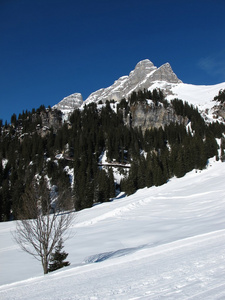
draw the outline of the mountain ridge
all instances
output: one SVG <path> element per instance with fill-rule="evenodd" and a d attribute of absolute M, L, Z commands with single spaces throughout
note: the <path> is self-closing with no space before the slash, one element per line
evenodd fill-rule
<path fill-rule="evenodd" d="M 217 160 L 225 161 L 225 90 L 216 95 L 223 85 L 204 87 L 204 94 L 201 86 L 188 85 L 183 83 L 172 74 L 172 78 L 166 82 L 158 80 L 154 81 L 149 90 L 132 92 L 128 100 L 123 99 L 119 102 L 93 103 L 75 110 L 75 103 L 82 103 L 82 95 L 78 93 L 64 99 L 61 105 L 61 110 L 42 107 L 31 112 L 23 112 L 17 119 L 16 115 L 12 116 L 11 123 L 1 127 L 0 145 L 1 150 L 2 166 L 0 170 L 2 186 L 0 190 L 0 221 L 18 218 L 20 202 L 26 190 L 32 182 L 40 178 L 60 194 L 66 192 L 69 205 L 72 198 L 72 205 L 77 211 L 107 201 L 120 191 L 125 192 L 128 196 L 141 188 L 162 185 L 174 176 L 181 177 L 193 169 L 202 169 L 206 167 L 209 158 L 215 156 Z M 125 76 L 119 79 L 119 86 L 128 79 L 133 79 L 133 87 L 137 87 L 137 83 L 144 83 L 156 73 L 156 79 L 164 78 L 164 69 L 168 73 L 172 72 L 168 63 L 159 70 L 149 61 L 139 63 L 129 76 Z M 165 100 L 164 89 L 169 89 L 168 97 L 171 101 Z M 193 97 L 190 103 L 182 100 L 188 100 L 186 96 Z M 70 116 L 68 107 L 72 104 L 73 108 Z M 208 102 L 209 98 L 212 109 L 208 109 Z M 217 106 L 215 118 L 213 109 Z M 63 116 L 62 110 L 67 113 Z M 222 120 L 222 122 L 211 122 L 215 121 Z M 146 71 L 148 75 L 146 80 Z"/>
<path fill-rule="evenodd" d="M 199 108 L 203 115 L 207 114 L 206 118 L 213 120 L 213 107 L 215 106 L 215 102 L 213 102 L 214 96 L 218 94 L 219 90 L 225 89 L 225 82 L 213 85 L 195 85 L 182 82 L 173 71 L 171 66 L 168 62 L 162 65 L 158 69 L 149 59 L 145 59 L 138 62 L 133 70 L 130 71 L 129 75 L 122 76 L 116 80 L 115 80 L 113 84 L 105 88 L 102 88 L 92 93 L 83 101 L 82 95 L 79 93 L 75 93 L 63 98 L 59 103 L 53 106 L 53 109 L 60 109 L 66 118 L 77 108 L 83 107 L 91 103 L 104 103 L 108 100 L 113 100 L 119 103 L 124 97 L 127 101 L 133 91 L 146 90 L 161 89 L 163 92 L 167 100 L 171 100 L 175 98 L 178 98 L 188 102 L 193 105 Z"/>
<path fill-rule="evenodd" d="M 183 83 L 180 79 L 179 80 L 168 62 L 157 68 L 148 58 L 137 63 L 134 70 L 130 71 L 129 75 L 122 76 L 116 80 L 114 82 L 110 87 L 102 88 L 92 93 L 85 99 L 83 104 L 88 104 L 92 102 L 96 102 L 100 101 L 104 102 L 107 100 L 112 100 L 119 101 L 123 98 L 127 98 L 133 91 L 137 91 L 141 89 L 148 89 L 154 82 L 158 80 L 163 81 L 170 83 Z M 70 104 L 78 106 L 79 104 L 79 99 L 77 102 L 77 95 L 79 94 L 82 99 L 82 95 L 79 93 L 75 93 L 65 97 L 57 104 L 52 107 L 59 109 L 72 99 L 76 99 L 73 102 L 72 100 Z"/>
<path fill-rule="evenodd" d="M 169 63 L 167 63 L 158 68 L 154 66 L 154 65 L 150 60 L 146 59 L 141 61 L 136 65 L 135 69 L 130 72 L 129 76 L 123 76 L 114 82 L 114 84 L 106 88 L 101 89 L 94 92 L 84 101 L 84 104 L 88 104 L 92 102 L 98 102 L 100 101 L 105 102 L 112 99 L 118 102 L 123 98 L 127 99 L 133 91 L 137 92 L 139 90 L 149 89 L 154 82 L 158 80 L 163 81 L 167 83 L 181 83 L 182 81 L 178 79 L 176 75 L 173 71 Z"/>

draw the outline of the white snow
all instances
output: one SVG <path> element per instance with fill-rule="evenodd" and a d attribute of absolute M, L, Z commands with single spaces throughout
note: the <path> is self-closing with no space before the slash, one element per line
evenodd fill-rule
<path fill-rule="evenodd" d="M 176 85 L 172 85 L 171 89 L 173 94 L 173 95 L 166 96 L 168 100 L 174 99 L 175 97 L 187 102 L 195 107 L 197 106 L 199 111 L 205 119 L 209 121 L 209 122 L 213 122 L 215 119 L 213 115 L 213 107 L 218 104 L 217 103 L 216 101 L 213 101 L 214 97 L 218 95 L 219 91 L 225 89 L 225 82 L 222 83 L 214 85 L 194 85 L 182 83 L 180 83 Z M 216 119 L 216 120 L 220 121 L 224 121 L 221 119 Z"/>
<path fill-rule="evenodd" d="M 64 250 L 69 253 L 70 266 L 47 275 L 43 276 L 40 263 L 27 254 L 21 251 L 12 239 L 11 233 L 15 228 L 15 222 L 0 223 L 0 299 L 6 300 L 13 299 L 29 300 L 42 299 L 68 299 L 169 299 L 225 299 L 225 247 L 225 190 L 224 186 L 225 164 L 211 159 L 206 170 L 190 172 L 180 179 L 174 178 L 164 185 L 159 187 L 145 188 L 128 197 L 121 197 L 111 202 L 106 203 L 78 212 L 71 228 L 72 238 L 66 241 Z"/>
<path fill-rule="evenodd" d="M 56 155 L 55 154 L 55 158 L 59 160 L 64 158 L 63 154 L 61 153 Z"/>
<path fill-rule="evenodd" d="M 214 97 L 218 95 L 219 91 L 225 89 L 225 82 L 219 84 L 213 85 L 195 85 L 183 83 L 169 83 L 165 81 L 155 81 L 148 89 L 152 91 L 155 89 L 159 89 L 164 90 L 166 95 L 166 99 L 169 101 L 177 98 L 187 102 L 195 107 L 198 107 L 199 111 L 205 119 L 205 120 L 209 122 L 218 121 L 223 121 L 223 119 L 214 118 L 213 113 L 213 107 L 217 105 L 217 101 L 213 101 Z"/>
<path fill-rule="evenodd" d="M 3 157 L 2 161 L 2 165 L 3 171 L 5 169 L 8 162 L 8 159 L 4 159 Z"/>
<path fill-rule="evenodd" d="M 66 166 L 64 169 L 64 170 L 69 177 L 70 179 L 71 187 L 73 190 L 74 184 L 74 168 L 69 168 L 69 166 Z"/>
<path fill-rule="evenodd" d="M 196 106 L 200 107 L 200 109 L 212 108 L 216 103 L 217 102 L 213 101 L 214 97 L 218 94 L 221 89 L 225 89 L 225 82 L 222 83 L 214 85 L 195 85 L 182 83 L 172 86 L 172 91 L 178 98 L 188 102 L 193 105 Z M 174 98 L 174 96 L 170 96 L 166 98 Z"/>

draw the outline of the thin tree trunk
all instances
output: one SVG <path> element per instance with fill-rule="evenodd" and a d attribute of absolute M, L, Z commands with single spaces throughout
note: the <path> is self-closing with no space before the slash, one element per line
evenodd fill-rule
<path fill-rule="evenodd" d="M 44 274 L 47 274 L 48 272 L 48 264 L 47 257 L 44 255 L 42 259 L 42 263 Z"/>

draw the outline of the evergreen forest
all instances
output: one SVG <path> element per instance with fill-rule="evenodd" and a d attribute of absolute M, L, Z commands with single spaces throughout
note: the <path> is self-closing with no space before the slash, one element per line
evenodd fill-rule
<path fill-rule="evenodd" d="M 118 103 L 112 100 L 105 103 L 92 103 L 74 111 L 67 121 L 63 121 L 61 112 L 42 106 L 29 112 L 23 112 L 18 117 L 13 113 L 10 124 L 0 122 L 0 192 L 0 221 L 6 221 L 18 219 L 18 212 L 23 203 L 23 195 L 34 179 L 42 184 L 47 184 L 49 191 L 53 198 L 61 194 L 65 199 L 63 209 L 71 209 L 80 210 L 91 207 L 95 204 L 109 201 L 122 191 L 129 195 L 141 188 L 162 185 L 174 176 L 181 177 L 193 169 L 200 170 L 205 168 L 210 157 L 216 156 L 217 160 L 225 160 L 224 152 L 225 148 L 225 124 L 217 122 L 206 123 L 196 108 L 177 98 L 168 103 L 160 90 L 133 92 L 128 100 L 123 99 Z M 155 107 L 171 108 L 183 121 L 179 123 L 174 122 L 158 127 L 152 127 L 144 130 L 140 127 L 133 126 L 132 111 L 140 104 L 147 113 L 154 113 L 154 109 L 148 109 L 149 104 L 146 99 L 150 99 Z M 119 182 L 115 180 L 115 170 L 120 173 L 122 178 Z M 224 92 L 214 98 L 224 103 Z M 104 166 L 99 158 L 106 154 L 106 161 Z M 54 119 L 53 123 L 47 121 Z"/>

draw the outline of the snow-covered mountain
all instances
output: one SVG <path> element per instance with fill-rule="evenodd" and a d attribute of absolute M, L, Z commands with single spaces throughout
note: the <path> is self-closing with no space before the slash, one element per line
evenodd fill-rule
<path fill-rule="evenodd" d="M 71 113 L 74 109 L 79 107 L 83 104 L 88 104 L 92 102 L 98 103 L 100 101 L 104 102 L 107 100 L 112 100 L 119 101 L 123 98 L 127 99 L 133 91 L 144 90 L 152 90 L 156 88 L 163 90 L 167 100 L 178 98 L 188 102 L 198 107 L 200 111 L 204 114 L 205 118 L 212 120 L 213 114 L 212 107 L 216 105 L 213 99 L 221 89 L 225 89 L 225 82 L 215 85 L 195 85 L 184 83 L 179 79 L 173 71 L 169 63 L 164 64 L 158 68 L 148 59 L 140 61 L 136 66 L 135 69 L 131 71 L 129 75 L 121 77 L 112 84 L 111 86 L 104 88 L 98 90 L 89 95 L 83 103 L 81 94 L 76 93 L 64 98 L 60 103 L 53 107 L 62 110 L 64 114 Z"/>
<path fill-rule="evenodd" d="M 225 299 L 225 286 L 224 282 L 225 270 L 224 258 L 225 226 L 224 220 L 225 210 L 225 191 L 224 186 L 225 164 L 211 159 L 207 168 L 202 171 L 192 171 L 180 179 L 172 178 L 166 185 L 139 190 L 133 195 L 119 199 L 83 210 L 77 213 L 74 223 L 71 227 L 71 234 L 72 238 L 66 241 L 64 249 L 69 255 L 70 266 L 44 276 L 42 274 L 41 263 L 37 261 L 26 253 L 19 250 L 19 246 L 12 240 L 10 232 L 15 229 L 15 221 L 0 223 L 0 264 L 1 268 L 0 277 L 0 299 L 8 300 L 53 299 L 72 299 L 76 300 L 105 299 L 212 299 Z"/>
<path fill-rule="evenodd" d="M 225 164 L 214 157 L 209 159 L 205 169 L 201 170 L 194 169 L 181 178 L 169 177 L 166 184 L 138 190 L 128 198 L 123 192 L 110 201 L 76 212 L 76 217 L 70 227 L 71 238 L 65 241 L 65 250 L 69 255 L 70 266 L 43 276 L 41 263 L 25 252 L 22 252 L 12 237 L 17 221 L 0 222 L 0 300 L 57 299 L 75 299 L 79 300 L 112 299 L 225 299 L 225 288 L 224 279 L 225 273 L 224 254 L 225 232 L 225 191 L 224 186 Z M 85 103 L 105 101 L 113 95 L 119 97 L 128 97 L 132 91 L 146 88 L 152 90 L 157 87 L 165 91 L 168 101 L 176 97 L 198 106 L 203 115 L 211 121 L 214 117 L 214 107 L 216 103 L 212 100 L 219 90 L 225 89 L 225 83 L 211 86 L 196 86 L 181 82 L 173 72 L 168 63 L 157 69 L 149 60 L 144 60 L 127 76 L 121 77 L 110 87 L 97 91 L 89 96 Z M 68 154 L 70 150 L 66 141 L 64 151 L 46 159 L 55 166 L 62 166 L 63 170 L 73 178 L 73 169 L 74 165 Z M 56 106 L 66 116 L 75 108 L 82 106 L 82 95 L 77 93 L 65 98 Z M 61 119 L 61 113 L 56 110 L 42 112 L 45 127 L 59 114 Z M 105 148 L 98 163 L 102 168 L 107 167 L 107 156 Z M 9 160 L 3 158 L 2 166 L 5 170 Z M 64 161 L 57 163 L 65 157 L 66 162 L 72 163 L 64 168 Z M 122 172 L 117 174 L 116 180 L 120 181 Z M 216 139 L 219 145 L 223 143 L 222 139 Z M 50 187 L 50 176 L 46 176 L 48 182 Z M 182 159 L 188 161 L 188 154 Z M 148 100 L 146 106 L 153 102 Z M 28 162 L 30 167 L 34 161 Z M 57 180 L 60 174 L 57 170 Z M 182 145 L 178 151 L 182 152 Z M 140 169 L 141 176 L 144 169 Z"/>
<path fill-rule="evenodd" d="M 106 100 L 110 100 L 114 99 L 115 101 L 119 101 L 123 98 L 127 99 L 133 91 L 148 89 L 153 85 L 155 81 L 164 82 L 166 86 L 166 84 L 176 83 L 177 84 L 183 82 L 178 79 L 176 75 L 173 71 L 169 63 L 167 63 L 158 68 L 154 66 L 154 65 L 150 60 L 146 59 L 146 60 L 141 61 L 136 65 L 135 69 L 130 72 L 129 76 L 124 76 L 115 81 L 114 84 L 107 88 L 101 89 L 91 94 L 85 101 L 86 105 L 92 102 L 98 102 L 100 101 L 105 102 Z"/>

